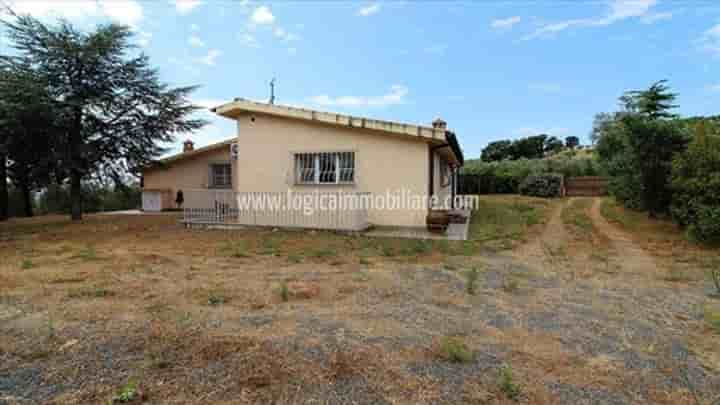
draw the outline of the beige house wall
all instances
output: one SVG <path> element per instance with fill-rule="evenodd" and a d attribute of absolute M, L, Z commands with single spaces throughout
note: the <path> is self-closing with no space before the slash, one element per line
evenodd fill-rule
<path fill-rule="evenodd" d="M 271 192 L 302 191 L 329 191 L 368 192 L 378 196 L 403 190 L 421 196 L 428 195 L 429 147 L 427 140 L 418 138 L 414 139 L 406 135 L 393 135 L 357 128 L 349 128 L 307 122 L 300 120 L 257 114 L 241 116 L 237 118 L 239 153 L 236 163 L 235 189 L 239 191 Z M 336 152 L 355 151 L 355 185 L 295 185 L 293 153 L 308 152 Z M 373 209 L 369 211 L 369 223 L 376 225 L 399 226 L 425 226 L 427 210 L 409 208 L 395 210 Z"/>
<path fill-rule="evenodd" d="M 208 189 L 210 182 L 210 165 L 214 163 L 233 163 L 232 179 L 234 184 L 237 174 L 235 161 L 231 160 L 229 146 L 223 145 L 223 147 L 198 154 L 192 157 L 172 162 L 165 167 L 151 169 L 143 171 L 143 190 L 170 190 L 163 199 L 163 209 L 179 208 L 174 205 L 177 190 Z"/>

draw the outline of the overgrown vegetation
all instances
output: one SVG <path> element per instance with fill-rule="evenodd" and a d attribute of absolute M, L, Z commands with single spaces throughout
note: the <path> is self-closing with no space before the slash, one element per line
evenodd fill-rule
<path fill-rule="evenodd" d="M 653 218 L 665 216 L 670 216 L 680 225 L 686 228 L 690 238 L 703 242 L 720 242 L 720 132 L 714 118 L 702 118 L 682 119 L 671 113 L 676 96 L 662 80 L 645 90 L 628 92 L 620 98 L 623 110 L 610 114 L 600 114 L 596 117 L 593 130 L 593 138 L 597 143 L 596 149 L 601 162 L 610 177 L 608 189 L 618 202 L 631 209 L 645 211 Z"/>
<path fill-rule="evenodd" d="M 720 133 L 715 129 L 710 130 L 705 122 L 701 121 L 696 124 L 695 133 L 686 150 L 676 156 L 673 161 L 671 183 L 673 195 L 670 210 L 674 219 L 682 226 L 686 227 L 689 234 L 692 238 L 702 242 L 716 243 L 720 241 Z"/>
<path fill-rule="evenodd" d="M 594 176 L 602 174 L 602 169 L 593 152 L 586 150 L 568 150 L 546 158 L 509 160 L 486 162 L 479 160 L 467 160 L 462 170 L 464 193 L 469 194 L 520 194 L 520 186 L 524 180 L 530 176 L 538 176 L 548 174 L 561 175 L 565 177 L 588 176 Z"/>

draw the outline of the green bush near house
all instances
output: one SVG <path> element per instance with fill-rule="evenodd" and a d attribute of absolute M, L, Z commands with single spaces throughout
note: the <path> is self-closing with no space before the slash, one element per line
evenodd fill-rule
<path fill-rule="evenodd" d="M 562 197 L 563 176 L 555 173 L 546 173 L 548 174 L 533 175 L 529 176 L 522 181 L 519 187 L 520 194 L 537 197 L 549 198 Z"/>
<path fill-rule="evenodd" d="M 715 243 L 720 242 L 720 134 L 710 134 L 702 122 L 697 125 L 695 135 L 685 151 L 677 155 L 673 162 L 671 185 L 673 192 L 672 203 L 670 209 L 673 219 L 682 226 L 686 226 L 689 235 L 692 239 L 706 243 Z"/>

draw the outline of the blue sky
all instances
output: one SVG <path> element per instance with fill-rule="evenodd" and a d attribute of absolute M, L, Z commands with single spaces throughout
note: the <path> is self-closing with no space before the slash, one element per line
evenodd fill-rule
<path fill-rule="evenodd" d="M 467 157 L 477 157 L 487 142 L 544 132 L 563 137 L 576 134 L 586 143 L 595 113 L 615 110 L 617 97 L 625 90 L 647 87 L 656 80 L 667 79 L 678 94 L 681 115 L 720 114 L 720 4 L 708 2 L 644 0 L 577 2 L 543 1 L 409 2 L 302 2 L 86 0 L 70 1 L 5 0 L 12 8 L 51 20 L 59 15 L 85 27 L 110 19 L 133 26 L 138 44 L 160 70 L 162 79 L 174 85 L 202 85 L 193 97 L 197 104 L 208 107 L 239 97 L 267 101 L 269 79 L 277 77 L 277 103 L 426 125 L 441 116 L 458 135 Z M 233 122 L 202 112 L 213 123 L 190 137 L 200 146 L 235 135 Z"/>

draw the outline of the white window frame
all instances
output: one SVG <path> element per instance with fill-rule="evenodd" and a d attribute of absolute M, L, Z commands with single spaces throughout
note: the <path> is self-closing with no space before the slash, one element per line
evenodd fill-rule
<path fill-rule="evenodd" d="M 210 164 L 209 172 L 210 176 L 209 182 L 210 188 L 219 189 L 227 189 L 232 188 L 233 175 L 232 164 L 231 162 L 214 162 Z M 227 173 L 227 184 L 218 184 L 216 181 L 216 175 L 215 168 L 221 166 L 229 168 L 229 172 L 220 174 L 224 177 Z"/>
<path fill-rule="evenodd" d="M 355 184 L 356 174 L 355 151 L 324 151 L 322 152 L 296 152 L 292 154 L 294 172 L 295 184 L 300 185 L 351 185 Z M 322 155 L 334 156 L 334 181 L 321 181 L 321 170 L 320 160 Z M 303 181 L 298 169 L 298 159 L 302 154 L 305 159 L 310 159 L 313 164 L 313 179 L 309 181 Z M 352 164 L 352 168 L 343 168 L 340 163 L 342 154 L 349 154 Z M 341 181 L 341 170 L 346 170 L 348 169 L 352 170 L 351 175 L 351 180 L 347 181 Z"/>

